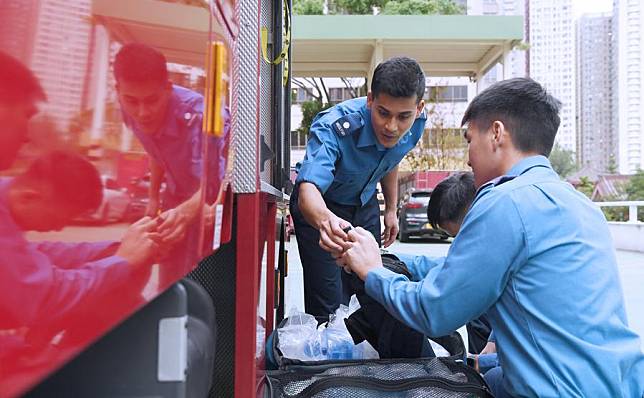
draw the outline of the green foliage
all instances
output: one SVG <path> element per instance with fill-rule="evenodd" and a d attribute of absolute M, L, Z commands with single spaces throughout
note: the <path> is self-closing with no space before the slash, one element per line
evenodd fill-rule
<path fill-rule="evenodd" d="M 576 189 L 584 194 L 588 197 L 590 198 L 591 197 L 595 187 L 594 183 L 589 180 L 589 178 L 584 176 L 580 178 L 580 183 L 576 188 Z"/>
<path fill-rule="evenodd" d="M 601 207 L 607 221 L 619 222 L 623 222 L 628 221 L 629 214 L 629 210 L 627 206 L 612 206 L 610 207 Z M 608 196 L 601 200 L 609 202 L 614 201 L 619 201 L 622 199 L 618 197 L 613 197 Z"/>
<path fill-rule="evenodd" d="M 558 173 L 561 178 L 564 178 L 572 173 L 576 170 L 576 164 L 574 158 L 574 153 L 571 151 L 563 149 L 556 142 L 550 154 L 549 159 L 554 170 Z"/>
<path fill-rule="evenodd" d="M 610 174 L 616 174 L 618 170 L 614 154 L 611 154 L 609 158 L 609 160 L 607 168 L 607 172 Z"/>
<path fill-rule="evenodd" d="M 395 15 L 446 15 L 463 14 L 464 10 L 458 5 L 451 0 L 394 0 L 390 1 L 387 1 L 381 11 L 382 14 Z"/>
<path fill-rule="evenodd" d="M 300 15 L 323 15 L 324 0 L 293 0 L 292 6 L 293 10 L 293 14 Z"/>
<path fill-rule="evenodd" d="M 425 15 L 440 14 L 445 15 L 464 14 L 465 10 L 460 6 L 455 4 L 453 0 L 329 0 L 329 14 L 373 15 L 374 8 L 379 9 L 381 14 L 396 15 Z M 300 15 L 321 15 L 323 11 L 324 0 L 293 0 L 293 13 Z"/>
<path fill-rule="evenodd" d="M 630 179 L 627 185 L 625 190 L 627 194 L 628 200 L 639 201 L 644 200 L 644 170 L 639 169 Z"/>
<path fill-rule="evenodd" d="M 644 200 L 644 170 L 639 169 L 636 174 L 631 177 L 628 184 L 626 188 L 626 192 L 629 200 L 638 201 Z M 644 206 L 639 206 L 637 220 L 644 222 Z"/>
<path fill-rule="evenodd" d="M 444 170 L 460 170 L 467 169 L 467 146 L 461 129 L 447 127 L 447 120 L 453 118 L 453 112 L 436 106 L 435 102 L 428 102 L 426 109 L 428 118 L 424 135 L 414 149 L 407 154 L 401 163 L 401 170 L 412 171 L 421 171 L 433 169 Z"/>
<path fill-rule="evenodd" d="M 368 15 L 373 14 L 373 7 L 382 7 L 387 2 L 383 0 L 335 0 L 333 3 L 335 12 L 343 14 L 364 15 Z"/>
<path fill-rule="evenodd" d="M 316 115 L 320 112 L 332 106 L 330 103 L 324 104 L 320 101 L 314 100 L 309 100 L 311 101 L 306 101 L 301 104 L 302 110 L 302 120 L 301 125 L 298 131 L 306 135 L 308 135 L 310 127 Z"/>

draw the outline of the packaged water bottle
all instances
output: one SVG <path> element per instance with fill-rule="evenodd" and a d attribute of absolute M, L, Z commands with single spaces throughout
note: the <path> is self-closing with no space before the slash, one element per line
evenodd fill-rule
<path fill-rule="evenodd" d="M 352 338 L 348 332 L 339 328 L 328 328 L 323 331 L 322 342 L 323 351 L 326 347 L 326 356 L 328 360 L 334 360 L 353 359 L 354 346 Z"/>

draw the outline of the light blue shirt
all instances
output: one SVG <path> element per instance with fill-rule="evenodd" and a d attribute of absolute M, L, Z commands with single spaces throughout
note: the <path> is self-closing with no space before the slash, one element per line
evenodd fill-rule
<path fill-rule="evenodd" d="M 378 142 L 371 124 L 371 114 L 365 96 L 343 102 L 318 114 L 311 125 L 304 159 L 298 170 L 296 183 L 309 182 L 317 186 L 325 198 L 342 205 L 365 205 L 375 193 L 377 183 L 390 171 L 397 166 L 402 159 L 417 143 L 422 136 L 426 120 L 424 112 L 417 118 L 411 127 L 394 147 L 387 149 Z"/>
<path fill-rule="evenodd" d="M 74 243 L 56 242 L 30 242 L 25 239 L 24 234 L 13 218 L 9 210 L 8 196 L 11 180 L 7 178 L 0 178 L 0 259 L 0 329 L 9 329 L 32 325 L 37 321 L 51 320 L 63 316 L 79 306 L 98 299 L 131 277 L 131 267 L 124 258 L 115 255 L 120 243 L 111 241 Z"/>
<path fill-rule="evenodd" d="M 397 317 L 416 329 L 433 336 L 444 335 L 486 312 L 494 330 L 505 377 L 505 387 L 512 395 L 530 397 L 642 397 L 644 390 L 644 361 L 639 338 L 628 326 L 611 236 L 602 212 L 587 198 L 557 176 L 544 156 L 522 159 L 507 175 L 517 177 L 509 181 L 488 183 L 480 189 L 470 210 L 442 265 L 431 267 L 422 282 L 410 282 L 403 276 L 381 268 L 369 272 L 366 281 L 366 291 Z"/>
<path fill-rule="evenodd" d="M 202 131 L 204 104 L 204 99 L 202 95 L 180 86 L 174 85 L 163 125 L 156 134 L 147 134 L 141 131 L 134 119 L 123 112 L 123 121 L 133 132 L 139 140 L 147 153 L 165 172 L 165 181 L 167 186 L 164 207 L 173 207 L 187 199 L 196 192 L 200 185 L 204 168 L 203 153 L 204 141 L 206 136 Z M 222 179 L 225 171 L 227 155 L 223 149 L 230 126 L 230 119 L 228 110 L 224 107 L 224 138 L 208 137 L 208 172 L 210 176 L 217 176 L 218 180 Z"/>

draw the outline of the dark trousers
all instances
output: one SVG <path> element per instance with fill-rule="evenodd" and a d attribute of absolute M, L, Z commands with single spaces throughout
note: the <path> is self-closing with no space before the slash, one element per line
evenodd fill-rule
<path fill-rule="evenodd" d="M 487 343 L 492 329 L 486 315 L 485 314 L 467 323 L 466 326 L 468 338 L 468 351 L 473 354 L 479 354 L 483 349 Z"/>
<path fill-rule="evenodd" d="M 320 235 L 318 230 L 307 223 L 298 208 L 299 186 L 296 186 L 290 199 L 290 210 L 294 223 L 296 239 L 303 268 L 305 309 L 307 313 L 323 318 L 334 312 L 342 304 L 348 304 L 352 292 L 350 286 L 350 275 L 337 266 L 333 257 L 319 246 Z M 381 230 L 379 205 L 375 194 L 364 206 L 343 205 L 325 199 L 326 207 L 337 216 L 349 222 L 355 227 L 360 226 L 373 234 L 380 245 Z"/>

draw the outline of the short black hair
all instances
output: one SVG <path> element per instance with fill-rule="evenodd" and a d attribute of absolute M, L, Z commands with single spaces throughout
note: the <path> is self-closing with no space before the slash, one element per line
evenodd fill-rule
<path fill-rule="evenodd" d="M 114 76 L 118 82 L 124 80 L 130 82 L 157 82 L 161 84 L 165 83 L 168 79 L 167 62 L 165 56 L 159 51 L 147 45 L 139 43 L 130 43 L 123 46 L 116 55 L 114 63 Z"/>
<path fill-rule="evenodd" d="M 374 98 L 383 93 L 396 98 L 403 98 L 416 97 L 418 103 L 423 98 L 425 91 L 425 76 L 419 64 L 413 59 L 406 57 L 393 57 L 379 64 L 374 71 L 371 83 L 371 91 Z"/>
<path fill-rule="evenodd" d="M 470 206 L 474 199 L 476 192 L 474 177 L 472 172 L 458 172 L 442 180 L 434 189 L 431 194 L 427 209 L 428 222 L 435 228 L 439 228 L 439 225 L 447 221 L 461 224 Z"/>
<path fill-rule="evenodd" d="M 66 151 L 53 151 L 37 158 L 22 175 L 17 176 L 15 180 L 37 186 L 48 186 L 52 188 L 53 200 L 60 203 L 65 203 L 69 205 L 80 213 L 96 209 L 101 205 L 103 192 L 100 176 L 95 166 L 78 154 Z"/>
<path fill-rule="evenodd" d="M 514 78 L 495 83 L 475 97 L 467 108 L 462 120 L 462 126 L 467 123 L 474 124 L 481 129 L 489 127 L 493 121 L 498 120 L 502 122 L 511 133 L 512 142 L 517 149 L 523 152 L 535 152 L 545 156 L 550 154 L 560 122 L 559 111 L 561 107 L 561 102 L 552 96 L 537 82 L 529 78 Z"/>
<path fill-rule="evenodd" d="M 4 52 L 0 51 L 0 102 L 5 103 L 12 103 L 17 102 L 46 100 L 46 95 L 40 83 L 31 70 L 29 69 L 18 60 Z"/>

